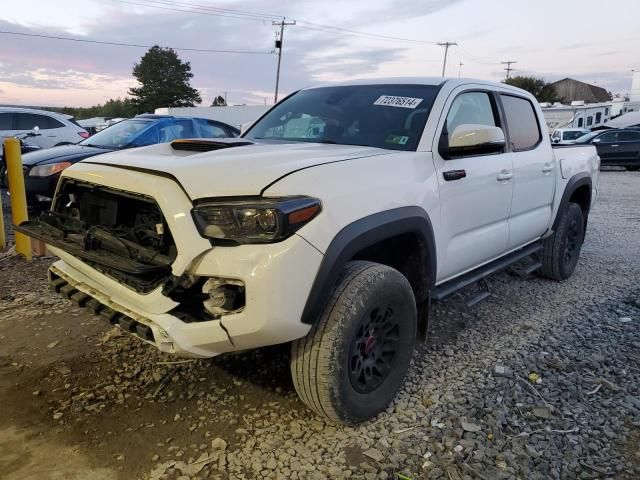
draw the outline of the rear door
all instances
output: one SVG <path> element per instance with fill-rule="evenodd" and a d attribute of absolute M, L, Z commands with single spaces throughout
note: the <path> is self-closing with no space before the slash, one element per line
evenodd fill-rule
<path fill-rule="evenodd" d="M 618 132 L 614 131 L 606 132 L 593 139 L 592 142 L 596 147 L 599 156 L 600 156 L 602 163 L 606 163 L 619 160 L 620 158 L 620 146 L 618 142 Z"/>
<path fill-rule="evenodd" d="M 513 196 L 509 221 L 509 237 L 507 249 L 511 250 L 531 242 L 538 238 L 548 229 L 551 217 L 555 183 L 554 168 L 556 168 L 550 143 L 543 140 L 542 129 L 537 112 L 533 104 L 528 98 L 500 92 L 499 97 L 504 114 L 511 152 L 507 154 L 512 158 L 514 176 L 513 185 Z"/>
<path fill-rule="evenodd" d="M 621 158 L 628 162 L 635 163 L 640 163 L 640 132 L 630 131 L 624 131 L 618 133 L 618 141 Z"/>
<path fill-rule="evenodd" d="M 501 128 L 502 122 L 493 92 L 482 89 L 472 90 L 461 86 L 451 94 L 445 105 L 443 117 L 440 121 L 432 150 L 439 184 L 441 217 L 441 227 L 437 233 L 438 245 L 442 245 L 445 251 L 438 255 L 438 270 L 437 281 L 441 282 L 500 256 L 505 252 L 509 234 L 508 220 L 513 189 L 511 156 L 505 152 L 447 158 L 441 151 L 440 145 L 448 141 L 448 136 L 457 126 L 465 124 L 496 126 Z"/>

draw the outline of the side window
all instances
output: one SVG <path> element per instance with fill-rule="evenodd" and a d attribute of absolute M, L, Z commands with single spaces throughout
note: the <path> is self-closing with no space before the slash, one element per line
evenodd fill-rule
<path fill-rule="evenodd" d="M 636 142 L 640 141 L 640 132 L 634 132 L 629 131 L 625 132 L 619 132 L 619 141 L 632 141 Z"/>
<path fill-rule="evenodd" d="M 601 112 L 597 112 L 595 116 L 595 123 L 597 124 L 601 122 L 602 113 Z"/>
<path fill-rule="evenodd" d="M 542 137 L 536 113 L 531 102 L 527 99 L 510 95 L 501 94 L 500 96 L 504 110 L 509 133 L 510 141 L 514 151 L 528 150 L 534 147 L 540 142 Z"/>
<path fill-rule="evenodd" d="M 609 108 L 607 107 L 605 107 L 605 115 L 606 117 L 609 113 Z"/>
<path fill-rule="evenodd" d="M 209 138 L 223 138 L 229 136 L 228 132 L 224 129 L 216 124 L 215 122 L 207 120 L 208 121 L 200 121 L 198 122 L 202 136 Z"/>
<path fill-rule="evenodd" d="M 607 132 L 596 138 L 601 141 L 599 142 L 601 143 L 612 143 L 618 141 L 618 132 Z"/>
<path fill-rule="evenodd" d="M 588 116 L 587 119 L 586 125 L 589 126 L 591 126 L 593 123 L 593 118 L 592 116 Z"/>
<path fill-rule="evenodd" d="M 43 115 L 41 116 L 40 117 L 41 121 L 41 125 L 39 125 L 40 129 L 53 129 L 65 127 L 65 126 L 62 122 L 52 117 Z"/>
<path fill-rule="evenodd" d="M 578 119 L 578 128 L 584 127 L 583 126 L 583 119 L 582 117 Z"/>
<path fill-rule="evenodd" d="M 155 144 L 160 143 L 159 131 L 158 127 L 154 125 L 152 127 L 145 131 L 132 142 L 136 147 L 151 145 Z"/>
<path fill-rule="evenodd" d="M 0 130 L 13 130 L 13 113 L 0 113 Z"/>
<path fill-rule="evenodd" d="M 455 98 L 448 113 L 445 126 L 446 130 L 445 134 L 452 134 L 456 127 L 465 124 L 476 124 L 492 126 L 498 126 L 495 114 L 489 94 L 485 92 L 468 92 L 461 94 Z"/>
<path fill-rule="evenodd" d="M 36 126 L 44 130 L 44 126 L 47 122 L 48 117 L 42 115 L 27 113 L 16 113 L 16 130 L 32 130 Z"/>

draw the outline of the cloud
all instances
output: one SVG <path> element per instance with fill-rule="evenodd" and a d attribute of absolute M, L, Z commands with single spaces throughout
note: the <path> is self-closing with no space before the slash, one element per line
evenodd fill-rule
<path fill-rule="evenodd" d="M 251 92 L 268 91 L 274 87 L 277 56 L 272 54 L 275 28 L 270 22 L 254 21 L 240 22 L 221 17 L 163 12 L 150 9 L 136 9 L 124 12 L 120 9 L 111 9 L 97 21 L 89 21 L 81 27 L 90 39 L 123 43 L 223 50 L 247 50 L 265 53 L 248 55 L 178 51 L 181 58 L 190 62 L 194 76 L 191 84 L 202 91 L 204 105 L 225 91 L 234 93 L 230 101 L 236 103 L 263 102 L 264 97 L 257 98 Z M 0 72 L 0 82 L 22 88 L 35 88 L 56 90 L 71 89 L 100 90 L 104 82 L 132 82 L 131 69 L 145 52 L 144 48 L 110 46 L 41 38 L 0 36 L 5 42 L 0 53 L 0 62 L 9 66 Z M 396 47 L 363 47 L 369 41 L 351 37 L 334 37 L 329 44 L 325 32 L 289 27 L 286 33 L 281 75 L 281 92 L 285 93 L 315 82 L 376 73 L 381 63 L 400 58 L 405 49 Z M 60 36 L 73 36 L 61 30 L 49 27 L 28 27 L 0 20 L 0 30 Z"/>

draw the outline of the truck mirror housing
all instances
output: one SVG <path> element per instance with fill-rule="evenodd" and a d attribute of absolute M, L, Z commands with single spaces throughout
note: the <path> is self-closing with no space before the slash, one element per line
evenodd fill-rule
<path fill-rule="evenodd" d="M 498 127 L 479 124 L 463 124 L 456 127 L 452 133 L 448 135 L 448 144 L 443 145 L 441 153 L 446 154 L 446 157 L 453 157 L 490 154 L 503 151 L 506 144 L 504 132 Z"/>

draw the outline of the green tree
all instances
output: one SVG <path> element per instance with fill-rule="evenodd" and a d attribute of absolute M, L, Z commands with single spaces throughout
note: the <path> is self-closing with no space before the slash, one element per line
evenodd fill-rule
<path fill-rule="evenodd" d="M 520 88 L 529 92 L 536 97 L 539 102 L 554 102 L 559 100 L 552 85 L 548 83 L 543 79 L 529 76 L 516 76 L 503 80 L 503 83 Z"/>
<path fill-rule="evenodd" d="M 176 52 L 170 48 L 163 48 L 156 45 L 151 48 L 133 68 L 133 75 L 141 85 L 128 90 L 138 108 L 139 112 L 152 112 L 159 107 L 187 107 L 202 102 L 199 91 L 190 86 L 190 80 L 193 76 L 189 62 L 182 62 Z"/>
<path fill-rule="evenodd" d="M 216 96 L 218 97 L 215 97 L 211 104 L 212 107 L 221 106 L 227 106 L 225 99 L 221 96 Z"/>

